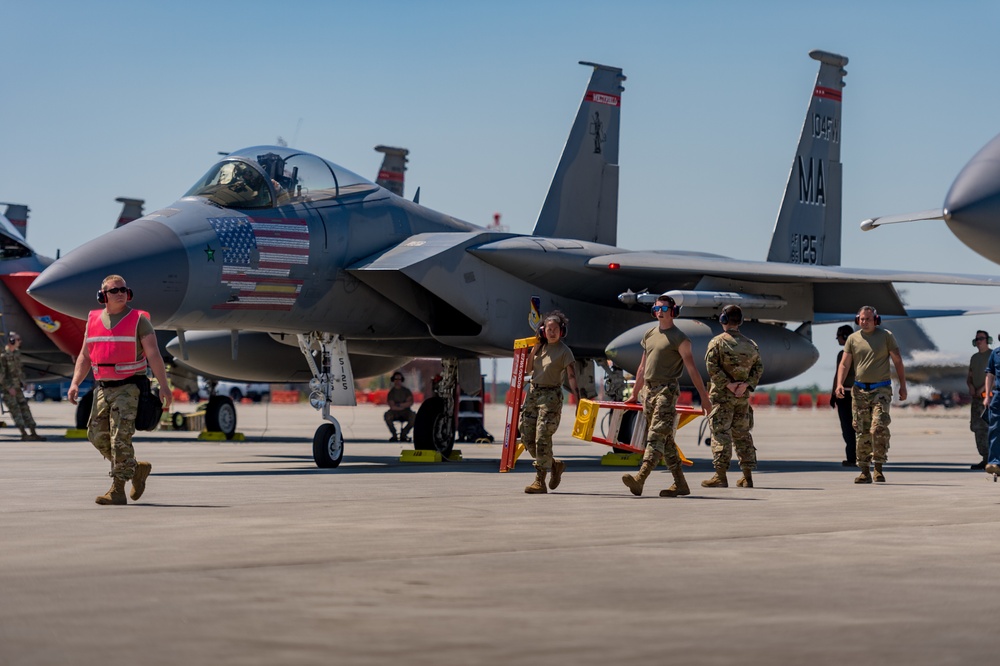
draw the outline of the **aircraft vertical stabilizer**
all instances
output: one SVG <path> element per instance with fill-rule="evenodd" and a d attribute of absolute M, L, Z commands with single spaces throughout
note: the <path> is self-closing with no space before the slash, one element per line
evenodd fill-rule
<path fill-rule="evenodd" d="M 6 218 L 20 234 L 22 238 L 26 238 L 26 231 L 29 209 L 27 205 L 6 203 L 7 208 L 4 215 Z"/>
<path fill-rule="evenodd" d="M 616 246 L 617 234 L 618 172 L 621 94 L 624 89 L 622 82 L 626 79 L 621 69 L 580 61 L 594 69 L 533 232 L 537 236 L 575 239 Z"/>
<path fill-rule="evenodd" d="M 841 120 L 841 106 L 847 57 L 815 50 L 808 55 L 821 63 L 816 81 L 772 237 L 767 261 L 799 264 L 840 265 L 841 245 L 842 166 L 840 160 Z"/>
<path fill-rule="evenodd" d="M 124 197 L 118 197 L 116 201 L 123 204 L 122 210 L 116 223 L 115 227 L 116 229 L 142 217 L 143 213 L 144 200 Z"/>
<path fill-rule="evenodd" d="M 404 192 L 404 181 L 407 161 L 408 149 L 392 147 L 383 145 L 378 145 L 373 149 L 384 154 L 384 158 L 375 183 L 396 195 L 402 197 Z"/>

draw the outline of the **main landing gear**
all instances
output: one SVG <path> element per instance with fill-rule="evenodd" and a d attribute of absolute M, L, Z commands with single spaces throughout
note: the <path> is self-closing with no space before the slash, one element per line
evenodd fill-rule
<path fill-rule="evenodd" d="M 454 447 L 459 363 L 457 358 L 442 359 L 443 370 L 440 380 L 434 386 L 435 395 L 422 403 L 416 415 L 413 431 L 414 449 L 425 450 L 437 451 L 446 459 L 450 456 Z"/>
<path fill-rule="evenodd" d="M 327 333 L 313 332 L 297 335 L 299 346 L 314 377 L 309 381 L 310 392 L 309 403 L 314 409 L 321 410 L 323 418 L 327 421 L 316 430 L 313 440 L 313 455 L 316 466 L 320 468 L 337 468 L 344 456 L 344 443 L 340 424 L 330 413 L 331 404 L 350 406 L 355 404 L 353 377 L 344 340 L 338 335 Z"/>

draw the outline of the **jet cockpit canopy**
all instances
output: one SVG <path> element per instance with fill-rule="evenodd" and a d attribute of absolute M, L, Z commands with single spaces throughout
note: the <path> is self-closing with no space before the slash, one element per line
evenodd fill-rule
<path fill-rule="evenodd" d="M 211 168 L 184 196 L 203 196 L 222 207 L 238 209 L 263 209 L 295 203 L 308 202 L 337 198 L 348 194 L 375 190 L 377 185 L 337 165 L 311 154 L 275 146 L 258 146 L 231 153 Z"/>

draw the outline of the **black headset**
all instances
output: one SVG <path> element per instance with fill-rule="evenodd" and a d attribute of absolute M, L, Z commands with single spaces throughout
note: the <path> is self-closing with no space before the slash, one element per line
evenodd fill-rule
<path fill-rule="evenodd" d="M 107 303 L 107 297 L 103 289 L 97 291 L 96 297 L 98 302 L 103 305 Z M 127 290 L 126 294 L 127 298 L 127 301 L 131 301 L 133 298 L 133 292 L 130 288 L 126 288 Z"/>
<path fill-rule="evenodd" d="M 15 343 L 19 338 L 16 332 L 14 331 L 10 331 L 8 335 L 8 342 L 12 347 Z"/>
<path fill-rule="evenodd" d="M 856 315 L 854 320 L 856 325 L 860 325 L 860 311 L 865 310 L 870 310 L 874 316 L 875 325 L 877 326 L 881 324 L 881 318 L 873 306 L 863 306 Z"/>
<path fill-rule="evenodd" d="M 401 383 L 405 383 L 405 378 L 402 374 L 402 373 L 397 372 L 392 375 L 391 374 L 390 381 L 394 381 L 396 377 L 400 378 Z"/>
<path fill-rule="evenodd" d="M 566 323 L 560 317 L 550 316 L 543 319 L 542 323 L 537 330 L 537 337 L 541 340 L 545 340 L 544 328 L 546 321 L 550 320 L 559 321 L 560 339 L 565 338 L 568 331 Z"/>
<path fill-rule="evenodd" d="M 719 323 L 725 325 L 729 323 L 739 324 L 743 322 L 743 317 L 741 308 L 735 304 L 731 304 L 724 307 L 718 318 Z"/>
<path fill-rule="evenodd" d="M 680 306 L 676 305 L 675 301 L 672 297 L 664 295 L 656 300 L 665 300 L 669 302 L 671 316 L 675 318 L 679 316 L 680 310 Z M 651 309 L 651 315 L 655 318 L 657 313 L 654 308 L 661 307 L 654 304 Z"/>

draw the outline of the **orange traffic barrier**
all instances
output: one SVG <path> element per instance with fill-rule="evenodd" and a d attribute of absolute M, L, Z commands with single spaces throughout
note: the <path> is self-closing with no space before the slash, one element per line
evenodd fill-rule
<path fill-rule="evenodd" d="M 797 406 L 800 408 L 813 408 L 813 399 L 811 394 L 802 393 L 804 394 L 799 394 L 797 401 Z"/>
<path fill-rule="evenodd" d="M 279 404 L 295 404 L 299 402 L 299 392 L 296 390 L 287 391 L 281 390 L 283 391 L 271 391 L 271 402 Z"/>
<path fill-rule="evenodd" d="M 756 392 L 751 395 L 750 401 L 752 406 L 771 406 L 771 397 L 769 393 L 756 393 Z"/>
<path fill-rule="evenodd" d="M 831 402 L 831 398 L 830 394 L 826 393 L 821 393 L 816 395 L 816 407 L 829 407 Z"/>
<path fill-rule="evenodd" d="M 793 403 L 791 393 L 777 393 L 775 396 L 775 406 L 780 407 L 791 407 Z"/>

